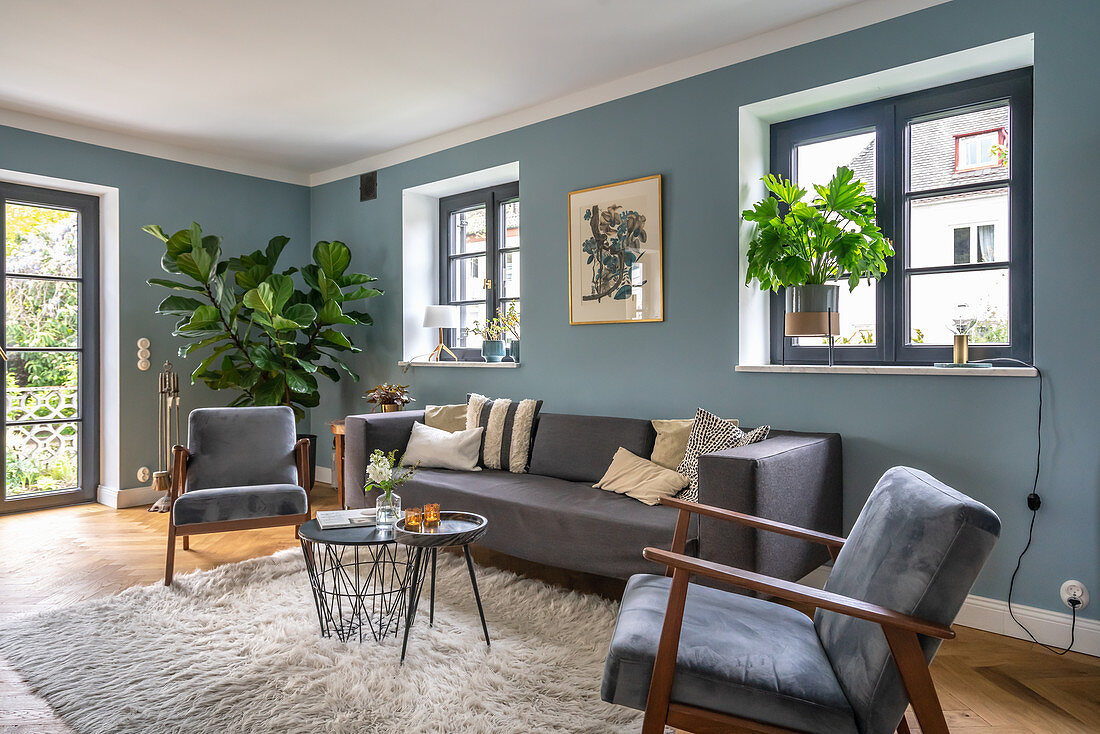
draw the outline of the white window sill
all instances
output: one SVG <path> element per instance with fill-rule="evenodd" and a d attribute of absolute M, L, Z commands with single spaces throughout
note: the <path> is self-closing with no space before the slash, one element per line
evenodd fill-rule
<path fill-rule="evenodd" d="M 403 368 L 418 367 L 447 368 L 476 368 L 505 369 L 518 368 L 523 363 L 511 362 L 501 362 L 497 363 L 466 361 L 430 361 L 416 360 L 411 362 L 405 361 L 399 361 L 397 365 Z"/>
<path fill-rule="evenodd" d="M 769 365 L 735 365 L 735 372 L 814 374 L 879 375 L 909 375 L 959 377 L 1034 377 L 1038 375 L 1037 369 L 1030 367 L 952 368 L 938 368 L 930 366 L 889 366 L 867 365 Z"/>

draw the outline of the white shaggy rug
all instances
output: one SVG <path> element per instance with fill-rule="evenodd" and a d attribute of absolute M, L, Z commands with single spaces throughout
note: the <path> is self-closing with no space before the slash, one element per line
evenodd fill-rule
<path fill-rule="evenodd" d="M 568 592 L 494 569 L 478 568 L 478 579 L 493 645 L 486 649 L 463 560 L 450 554 L 440 554 L 435 628 L 428 628 L 425 592 L 404 665 L 399 665 L 400 639 L 344 643 L 321 638 L 300 550 L 287 550 L 272 556 L 178 577 L 170 589 L 159 585 L 132 588 L 117 596 L 23 617 L 0 630 L 0 651 L 77 733 L 262 732 L 439 732 L 637 732 L 642 714 L 599 700 L 602 669 L 617 606 L 597 597 Z"/>

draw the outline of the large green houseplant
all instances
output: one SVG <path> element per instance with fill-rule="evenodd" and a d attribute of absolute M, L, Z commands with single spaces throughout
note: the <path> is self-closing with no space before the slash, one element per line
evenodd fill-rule
<path fill-rule="evenodd" d="M 852 291 L 864 280 L 878 280 L 887 270 L 886 258 L 894 254 L 893 248 L 875 222 L 875 199 L 865 193 L 865 186 L 848 167 L 840 166 L 827 185 L 814 185 L 817 196 L 806 202 L 808 191 L 787 180 L 769 174 L 762 180 L 770 194 L 741 215 L 745 221 L 754 223 L 756 229 L 749 246 L 746 285 L 756 279 L 763 289 L 775 291 L 785 287 L 787 294 L 787 311 L 836 312 L 838 281 L 846 280 Z"/>
<path fill-rule="evenodd" d="M 147 283 L 178 291 L 161 302 L 156 312 L 178 318 L 174 334 L 189 342 L 178 351 L 183 358 L 198 353 L 203 357 L 191 374 L 191 382 L 201 381 L 212 389 L 239 392 L 229 405 L 288 405 L 300 419 L 306 409 L 319 405 L 318 375 L 339 382 L 341 369 L 358 382 L 359 377 L 342 358 L 345 353 L 361 351 L 337 327 L 372 324 L 371 315 L 351 305 L 383 292 L 367 285 L 377 278 L 348 271 L 352 256 L 345 243 L 321 241 L 314 246 L 311 264 L 278 270 L 278 260 L 289 239 L 283 236 L 272 238 L 265 250 L 223 260 L 220 236 L 204 235 L 198 223 L 169 236 L 157 224 L 142 228 L 166 244 L 161 267 L 180 279 L 152 278 Z M 296 273 L 304 287 L 297 287 Z"/>

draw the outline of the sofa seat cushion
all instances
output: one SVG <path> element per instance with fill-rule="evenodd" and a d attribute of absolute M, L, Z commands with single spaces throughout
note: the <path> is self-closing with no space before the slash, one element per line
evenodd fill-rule
<path fill-rule="evenodd" d="M 650 507 L 628 497 L 596 489 L 592 485 L 532 474 L 518 474 L 497 470 L 466 472 L 437 469 L 423 469 L 398 489 L 405 507 L 438 501 L 442 510 L 458 510 L 479 513 L 489 520 L 488 529 L 479 544 L 504 553 L 546 565 L 625 579 L 634 573 L 652 570 L 655 566 L 640 555 L 646 546 L 670 548 L 678 511 L 662 506 Z M 615 538 L 614 542 L 601 542 L 600 538 Z M 375 500 L 372 493 L 367 504 Z"/>
<path fill-rule="evenodd" d="M 691 584 L 688 591 L 671 697 L 673 703 L 696 706 L 780 727 L 826 734 L 858 734 L 854 715 L 834 673 L 810 618 L 791 608 L 755 598 Z M 631 577 L 625 589 L 605 668 L 601 695 L 605 701 L 644 710 L 671 584 L 669 577 L 644 574 Z"/>
<path fill-rule="evenodd" d="M 177 498 L 172 507 L 173 521 L 177 525 L 263 518 L 268 517 L 301 514 L 306 513 L 308 505 L 306 493 L 301 487 L 293 484 L 265 484 L 261 485 L 214 488 L 188 491 Z"/>

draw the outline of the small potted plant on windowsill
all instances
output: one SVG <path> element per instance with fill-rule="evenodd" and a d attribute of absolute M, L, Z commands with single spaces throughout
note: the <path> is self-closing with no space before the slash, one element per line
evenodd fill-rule
<path fill-rule="evenodd" d="M 501 312 L 499 318 L 506 328 L 510 338 L 508 344 L 508 354 L 514 362 L 518 363 L 520 360 L 520 316 L 514 305 L 510 304 L 506 313 Z"/>
<path fill-rule="evenodd" d="M 504 336 L 508 329 L 501 318 L 495 316 L 487 319 L 483 323 L 477 320 L 472 321 L 472 326 L 464 328 L 467 335 L 474 334 L 482 338 L 482 356 L 488 363 L 498 363 L 502 361 L 506 353 L 505 349 Z"/>
<path fill-rule="evenodd" d="M 846 280 L 853 291 L 863 279 L 878 280 L 887 270 L 886 258 L 894 255 L 894 250 L 875 222 L 875 199 L 865 193 L 865 183 L 855 179 L 851 169 L 841 165 L 827 185 L 813 185 L 818 196 L 807 203 L 804 199 L 808 192 L 788 180 L 769 175 L 762 179 L 770 195 L 742 214 L 745 221 L 755 223 L 756 230 L 749 246 L 746 285 L 757 279 L 762 289 L 776 291 L 785 289 L 785 336 L 836 335 L 839 325 L 838 307 L 839 286 L 835 281 Z"/>
<path fill-rule="evenodd" d="M 376 404 L 381 412 L 390 412 L 402 410 L 404 406 L 414 401 L 408 391 L 409 385 L 403 385 L 383 383 L 367 391 L 364 396 L 368 402 Z"/>

